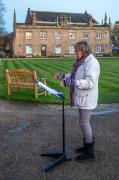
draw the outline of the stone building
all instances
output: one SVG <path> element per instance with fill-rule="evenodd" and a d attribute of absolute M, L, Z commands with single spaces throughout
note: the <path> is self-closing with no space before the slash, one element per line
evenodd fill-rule
<path fill-rule="evenodd" d="M 78 41 L 83 40 L 87 41 L 90 45 L 94 54 L 99 55 L 107 55 L 111 54 L 111 46 L 110 31 L 110 27 L 107 22 L 107 17 L 105 16 L 104 22 L 101 26 L 90 14 L 86 13 L 88 12 L 82 13 L 55 12 L 33 11 L 28 8 L 25 23 L 16 23 L 16 14 L 14 10 L 14 19 L 13 24 L 14 30 L 13 53 L 14 57 L 32 57 L 30 56 L 39 57 L 68 56 L 74 56 L 74 44 Z"/>
<path fill-rule="evenodd" d="M 118 46 L 119 48 L 119 21 L 115 22 L 115 24 L 113 28 L 112 35 L 112 39 L 113 37 L 112 41 L 114 46 Z"/>

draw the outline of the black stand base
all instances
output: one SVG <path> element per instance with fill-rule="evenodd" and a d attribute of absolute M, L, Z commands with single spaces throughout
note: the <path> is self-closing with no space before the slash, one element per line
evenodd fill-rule
<path fill-rule="evenodd" d="M 71 159 L 66 157 L 66 155 L 61 153 L 50 153 L 46 154 L 41 154 L 41 156 L 46 156 L 56 158 L 56 160 L 51 164 L 45 168 L 45 172 L 47 172 L 57 166 L 60 165 L 60 164 L 65 162 L 66 161 L 70 161 Z"/>

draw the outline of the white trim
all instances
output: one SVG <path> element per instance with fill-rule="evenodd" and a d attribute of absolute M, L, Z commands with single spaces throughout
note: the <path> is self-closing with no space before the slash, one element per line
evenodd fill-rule
<path fill-rule="evenodd" d="M 36 23 L 40 23 L 49 24 L 57 24 L 57 22 L 52 22 L 40 21 L 36 21 Z"/>
<path fill-rule="evenodd" d="M 36 23 L 40 23 L 49 24 L 57 24 L 59 22 L 55 21 L 57 22 L 53 22 L 41 21 L 36 21 Z M 87 25 L 87 23 L 73 23 L 75 22 L 68 21 L 67 24 L 68 24 L 72 25 L 70 24 L 83 25 Z M 100 26 L 98 23 L 93 23 L 93 25 L 99 25 Z"/>

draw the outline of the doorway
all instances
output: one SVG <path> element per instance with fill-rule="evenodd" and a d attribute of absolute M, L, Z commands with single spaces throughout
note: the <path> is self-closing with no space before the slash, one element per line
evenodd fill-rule
<path fill-rule="evenodd" d="M 46 58 L 46 45 L 41 45 L 41 56 L 45 56 Z"/>

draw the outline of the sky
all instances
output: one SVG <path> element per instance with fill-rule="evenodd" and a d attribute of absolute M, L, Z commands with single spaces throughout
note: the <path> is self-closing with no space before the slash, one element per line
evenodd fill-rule
<path fill-rule="evenodd" d="M 106 12 L 108 19 L 111 18 L 111 23 L 113 24 L 116 22 L 114 21 L 119 21 L 119 8 L 118 10 L 119 4 L 119 0 L 2 0 L 3 3 L 5 7 L 4 18 L 6 24 L 5 25 L 7 32 L 12 32 L 13 30 L 13 14 L 14 8 L 16 11 L 16 19 L 18 23 L 24 23 L 28 7 L 29 8 L 32 10 L 43 11 L 63 12 L 81 13 L 83 13 L 86 11 L 90 14 L 101 24 L 102 20 L 102 18 L 103 20 Z"/>

